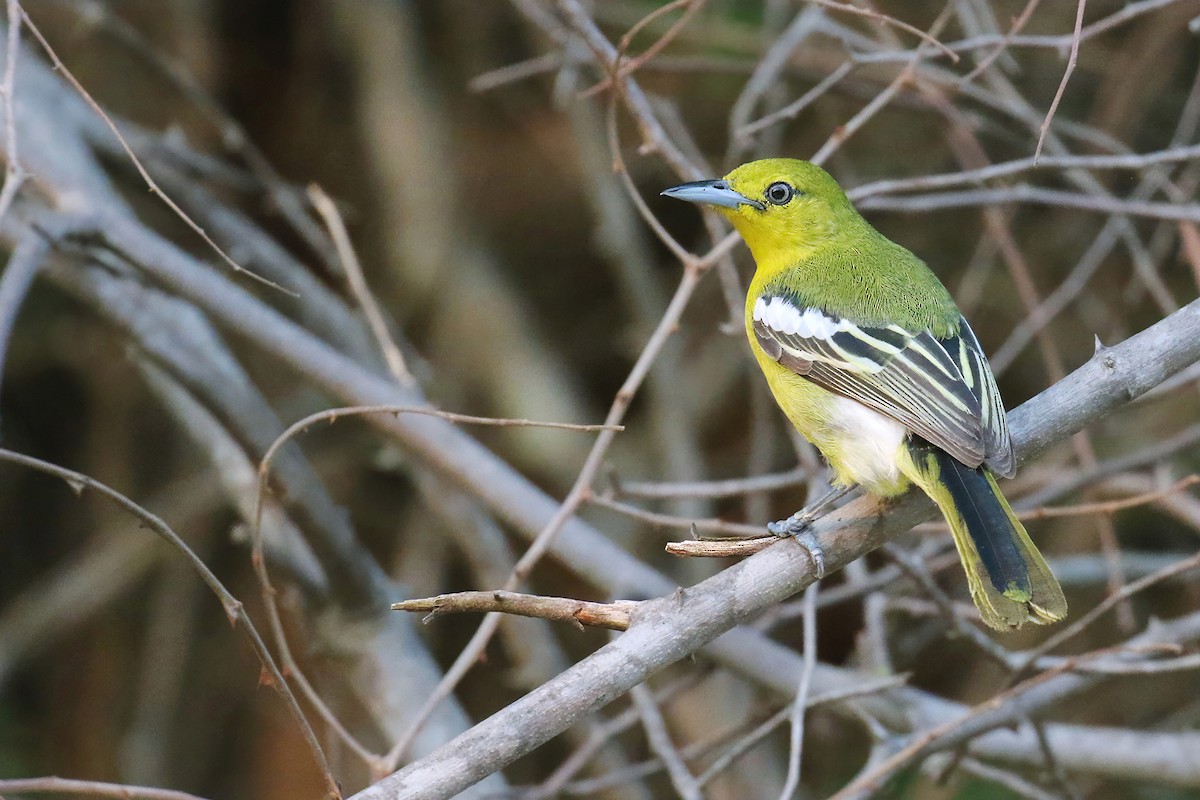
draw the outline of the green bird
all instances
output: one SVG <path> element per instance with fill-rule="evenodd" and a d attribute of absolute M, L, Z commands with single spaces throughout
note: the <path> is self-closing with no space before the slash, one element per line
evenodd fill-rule
<path fill-rule="evenodd" d="M 882 499 L 896 497 L 915 484 L 936 503 L 951 528 L 973 598 L 985 623 L 998 630 L 1017 628 L 1027 621 L 1045 625 L 1063 619 L 1068 611 L 1062 589 L 998 487 L 995 476 L 1011 477 L 1015 471 L 1014 452 L 1001 399 L 984 351 L 946 289 L 919 257 L 880 234 L 859 214 L 836 181 L 816 164 L 792 159 L 767 159 L 744 164 L 719 180 L 698 181 L 667 189 L 663 195 L 714 207 L 728 218 L 749 246 L 757 266 L 746 300 L 746 328 L 750 345 L 779 406 L 796 429 L 819 449 L 832 468 L 834 492 L 787 519 L 767 526 L 774 534 L 802 536 L 816 514 L 856 484 Z M 824 564 L 811 536 L 808 542 L 820 573 Z"/>

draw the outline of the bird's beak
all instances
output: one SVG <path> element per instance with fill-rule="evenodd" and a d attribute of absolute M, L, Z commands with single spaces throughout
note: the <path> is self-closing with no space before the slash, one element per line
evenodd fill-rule
<path fill-rule="evenodd" d="M 659 194 L 689 202 L 731 208 L 736 208 L 742 205 L 749 205 L 761 211 L 765 209 L 765 204 L 747 197 L 734 190 L 723 180 L 702 180 L 683 184 L 664 190 Z"/>

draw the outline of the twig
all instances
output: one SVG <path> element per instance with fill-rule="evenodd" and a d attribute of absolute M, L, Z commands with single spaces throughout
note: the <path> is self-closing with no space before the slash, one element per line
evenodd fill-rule
<path fill-rule="evenodd" d="M 563 66 L 564 58 L 560 53 L 551 52 L 542 55 L 493 69 L 478 75 L 468 81 L 467 86 L 468 90 L 475 93 L 482 93 L 535 76 L 556 71 Z"/>
<path fill-rule="evenodd" d="M 980 60 L 970 73 L 963 77 L 961 82 L 966 85 L 988 69 L 1008 48 L 1013 40 L 1024 27 L 1039 4 L 1040 0 L 1028 0 L 1026 6 L 1013 21 L 1009 31 L 1002 42 L 997 45 L 993 51 Z"/>
<path fill-rule="evenodd" d="M 679 19 L 674 22 L 654 43 L 638 56 L 624 61 L 615 74 L 606 77 L 580 94 L 581 98 L 590 97 L 612 86 L 615 81 L 625 78 L 650 61 L 666 47 L 704 5 L 707 0 L 673 0 L 648 14 L 625 33 L 618 44 L 618 60 L 620 60 L 637 33 L 660 17 L 682 6 L 686 9 Z"/>
<path fill-rule="evenodd" d="M 313 251 L 318 254 L 331 270 L 336 268 L 335 254 L 319 225 L 311 218 L 301 198 L 301 191 L 284 180 L 263 153 L 248 136 L 246 130 L 236 119 L 223 109 L 217 101 L 183 65 L 162 53 L 135 28 L 102 2 L 77 2 L 73 0 L 56 0 L 79 15 L 81 26 L 100 25 L 129 51 L 141 58 L 167 80 L 201 115 L 211 126 L 226 149 L 240 156 L 254 176 L 266 190 L 270 202 Z"/>
<path fill-rule="evenodd" d="M 1080 489 L 1112 475 L 1137 469 L 1152 464 L 1164 462 L 1179 453 L 1200 443 L 1200 423 L 1196 423 L 1177 432 L 1165 440 L 1154 442 L 1127 453 L 1100 462 L 1093 468 L 1081 470 L 1076 474 L 1050 484 L 1021 498 L 1017 505 L 1022 508 L 1044 503 Z"/>
<path fill-rule="evenodd" d="M 178 205 L 171 197 L 164 192 L 152 177 L 111 118 L 68 69 L 26 12 L 21 10 L 22 18 L 51 60 L 56 70 L 67 80 L 83 99 L 101 118 L 114 135 L 152 193 L 158 197 L 228 265 L 236 272 L 292 297 L 298 296 L 295 292 L 240 266 L 193 220 Z"/>
<path fill-rule="evenodd" d="M 206 800 L 201 797 L 190 793 L 174 790 L 95 781 L 69 779 L 58 777 L 43 777 L 19 779 L 0 779 L 0 793 L 27 794 L 35 793 L 85 795 L 104 797 L 113 797 L 119 800 Z"/>
<path fill-rule="evenodd" d="M 1000 45 L 1015 48 L 1035 48 L 1059 50 L 1069 47 L 1076 38 L 1083 42 L 1146 14 L 1177 3 L 1182 0 L 1139 0 L 1126 4 L 1116 12 L 1084 27 L 1077 37 L 1073 34 L 1057 35 L 1026 35 L 986 34 L 943 43 L 945 47 L 957 53 L 963 53 L 978 49 Z M 906 50 L 875 53 L 860 57 L 863 62 L 890 62 L 907 60 L 915 50 Z"/>
<path fill-rule="evenodd" d="M 541 800 L 560 797 L 571 779 L 580 772 L 600 749 L 613 738 L 630 729 L 640 720 L 634 709 L 628 708 L 613 717 L 598 724 L 593 730 L 584 744 L 578 748 L 543 782 L 524 796 L 524 800 Z M 661 704 L 698 685 L 711 674 L 710 670 L 702 668 L 690 672 L 672 681 L 668 685 L 653 693 L 654 702 Z"/>
<path fill-rule="evenodd" d="M 747 556 L 761 551 L 781 541 L 781 537 L 768 535 L 749 538 L 731 539 L 697 539 L 669 542 L 665 544 L 664 551 L 672 555 L 697 558 L 730 558 Z"/>
<path fill-rule="evenodd" d="M 262 554 L 261 525 L 271 463 L 279 450 L 295 436 L 317 422 L 326 421 L 333 422 L 342 417 L 381 414 L 414 414 L 436 417 L 447 421 L 503 427 L 518 426 L 532 426 L 611 434 L 623 429 L 615 425 L 583 426 L 561 423 L 542 423 L 526 420 L 501 419 L 458 414 L 422 406 L 380 405 L 376 406 L 356 406 L 326 410 L 312 414 L 292 424 L 267 448 L 259 465 L 259 480 L 254 518 L 254 565 L 265 592 L 267 606 L 273 608 L 273 593 Z M 385 773 L 393 770 L 398 756 L 414 740 L 421 723 L 432 714 L 437 702 L 431 697 L 417 714 L 417 721 L 379 763 L 379 771 Z M 451 679 L 457 680 L 466 669 L 469 662 L 460 658 L 458 670 L 452 669 L 439 683 L 439 687 L 448 686 Z M 489 637 L 498 621 L 498 615 L 489 615 L 481 629 L 486 629 Z M 283 639 L 277 612 L 270 615 L 278 638 Z M 435 698 L 440 699 L 435 689 Z"/>
<path fill-rule="evenodd" d="M 613 475 L 612 493 L 618 497 L 645 498 L 725 498 L 740 494 L 753 494 L 757 492 L 769 492 L 801 485 L 808 476 L 808 469 L 793 469 L 782 473 L 737 477 L 723 481 L 699 481 L 687 483 L 667 483 L 619 480 Z"/>
<path fill-rule="evenodd" d="M 415 612 L 429 612 L 426 622 L 441 615 L 456 613 L 497 612 L 571 623 L 580 629 L 586 626 L 598 627 L 621 631 L 628 629 L 631 616 L 639 604 L 635 601 L 616 601 L 612 603 L 596 603 L 565 598 L 531 595 L 498 590 L 494 591 L 474 591 L 440 595 L 436 597 L 405 600 L 391 605 L 392 610 Z"/>
<path fill-rule="evenodd" d="M 1171 658 L 1130 661 L 1121 656 L 1095 661 L 1073 664 L 1071 670 L 1083 674 L 1128 675 L 1151 675 L 1194 670 L 1200 669 L 1200 654 L 1194 653 Z M 1040 668 L 1058 668 L 1071 660 L 1065 657 L 1041 656 L 1037 663 Z M 1157 649 L 1177 654 L 1181 648 L 1176 645 L 1165 645 Z"/>
<path fill-rule="evenodd" d="M 1009 688 L 975 707 L 970 713 L 945 723 L 918 735 L 911 736 L 907 744 L 872 768 L 861 773 L 852 781 L 833 795 L 830 800 L 848 800 L 862 796 L 867 792 L 875 792 L 883 787 L 909 764 L 920 759 L 934 748 L 948 746 L 951 735 L 958 733 L 977 718 L 982 718 L 986 712 L 993 712 L 1008 707 L 1015 698 L 1044 684 L 1061 674 L 1072 671 L 1075 665 L 1089 658 L 1108 653 L 1080 656 L 1070 659 L 1055 670 L 1050 670 Z M 978 735 L 979 731 L 972 729 L 973 735 Z"/>
<path fill-rule="evenodd" d="M 666 133 L 653 111 L 650 101 L 632 76 L 625 76 L 620 82 L 622 99 L 636 121 L 648 149 L 661 155 L 681 177 L 692 180 L 704 177 Z M 604 35 L 588 11 L 576 0 L 555 0 L 567 22 L 582 38 L 608 73 L 612 75 L 617 57 L 617 49 Z"/>
<path fill-rule="evenodd" d="M 701 800 L 702 796 L 696 777 L 691 773 L 673 742 L 651 692 L 645 684 L 641 684 L 631 689 L 631 697 L 641 719 L 643 728 L 652 749 L 662 761 L 665 766 L 673 786 L 680 797 L 684 800 Z"/>
<path fill-rule="evenodd" d="M 880 92 L 846 123 L 838 127 L 816 153 L 810 159 L 813 163 L 822 164 L 848 139 L 890 102 L 914 77 L 918 66 L 926 51 L 926 44 L 918 48 L 898 75 Z M 950 18 L 953 5 L 948 3 L 931 26 L 928 36 L 933 37 L 937 35 Z M 829 0 L 818 0 L 823 4 Z"/>
<path fill-rule="evenodd" d="M 1027 800 L 1063 800 L 1060 796 L 1051 793 L 1022 778 L 1010 771 L 995 767 L 970 757 L 959 759 L 958 766 L 966 773 L 1006 788 Z M 938 761 L 943 758 L 948 759 L 949 755 L 930 759 L 930 768 L 942 772 Z"/>
<path fill-rule="evenodd" d="M 184 556 L 219 600 L 231 625 L 240 626 L 250 641 L 263 670 L 262 680 L 278 692 L 296 721 L 324 779 L 330 796 L 339 799 L 341 794 L 316 736 L 264 642 L 246 612 L 242 603 L 233 596 L 207 566 L 165 522 L 124 495 L 87 475 L 35 458 L 5 449 L 0 449 L 0 460 L 11 462 L 64 480 L 73 491 L 80 493 L 85 490 L 95 491 L 135 517 Z"/>
<path fill-rule="evenodd" d="M 777 727 L 790 719 L 795 712 L 795 704 L 788 704 L 753 729 L 731 746 L 709 765 L 697 779 L 700 786 L 705 786 L 725 770 L 734 761 L 739 758 L 765 738 Z M 808 697 L 806 707 L 810 710 L 826 704 L 845 701 L 905 685 L 909 677 L 907 673 L 868 682 L 861 686 L 838 692 L 828 692 Z"/>
<path fill-rule="evenodd" d="M 779 800 L 790 800 L 799 789 L 803 748 L 804 725 L 808 697 L 817 659 L 817 601 L 819 582 L 814 582 L 804 591 L 803 653 L 804 663 L 791 712 L 790 741 L 787 776 Z"/>
<path fill-rule="evenodd" d="M 908 178 L 878 180 L 849 189 L 846 194 L 858 203 L 874 196 L 944 188 L 966 184 L 976 184 L 1029 171 L 1056 169 L 1070 170 L 1075 169 L 1099 170 L 1116 169 L 1142 170 L 1156 165 L 1192 161 L 1200 157 L 1200 145 L 1172 147 L 1147 153 L 1128 153 L 1108 155 L 1049 155 L 1036 160 L 1030 157 L 992 164 L 980 168 Z"/>
<path fill-rule="evenodd" d="M 855 68 L 854 61 L 846 61 L 793 102 L 740 127 L 733 134 L 734 140 L 748 140 L 756 133 L 781 121 L 793 119 L 816 100 L 825 94 L 844 79 Z"/>
<path fill-rule="evenodd" d="M 301 531 L 293 527 L 281 508 L 268 505 L 263 519 L 253 530 L 252 565 L 259 580 L 267 616 L 267 625 L 275 643 L 280 670 L 298 690 L 327 728 L 345 747 L 365 764 L 373 764 L 378 758 L 353 735 L 312 684 L 296 659 L 285 631 L 274 588 L 269 579 L 267 564 L 282 566 L 293 583 L 309 598 L 329 598 L 330 592 L 323 565 L 306 545 Z M 257 475 L 253 459 L 234 431 L 217 417 L 221 414 L 188 389 L 180 380 L 148 357 L 139 359 L 139 366 L 149 386 L 159 397 L 190 437 L 202 444 L 209 458 L 219 469 L 219 480 L 245 520 L 256 520 Z M 251 404 L 243 403 L 243 412 Z M 306 499 L 313 500 L 311 492 Z"/>
<path fill-rule="evenodd" d="M 602 424 L 596 425 L 538 421 L 522 419 L 484 417 L 450 412 L 426 406 L 390 405 L 374 405 L 370 406 L 350 406 L 328 409 L 311 414 L 291 424 L 268 448 L 260 464 L 260 474 L 264 479 L 269 473 L 269 466 L 275 455 L 291 438 L 319 422 L 333 423 L 343 418 L 368 415 L 385 414 L 396 416 L 403 414 L 413 414 L 436 417 L 454 423 L 499 427 L 533 427 L 591 433 L 596 432 L 613 433 L 624 431 L 624 426 L 617 424 Z"/>
<path fill-rule="evenodd" d="M 1078 0 L 1074 31 L 1067 65 L 1049 109 L 1039 131 L 1039 135 L 1034 155 L 1035 162 L 1039 158 L 1054 115 L 1064 94 L 1070 78 L 1075 68 L 1081 41 L 1082 26 L 1087 0 Z"/>
<path fill-rule="evenodd" d="M 809 6 L 797 14 L 758 59 L 748 79 L 732 105 L 729 114 L 729 140 L 725 157 L 726 164 L 731 165 L 742 160 L 742 154 L 750 143 L 749 134 L 742 133 L 763 97 L 781 85 L 781 75 L 788 65 L 795 51 L 811 36 L 819 31 L 824 14 L 819 6 Z M 764 34 L 770 31 L 764 25 Z"/>
<path fill-rule="evenodd" d="M 1033 729 L 1044 758 L 1046 769 L 1050 773 L 1052 781 L 1067 800 L 1078 800 L 1079 796 L 1077 792 L 1073 791 L 1059 760 L 1056 756 L 1046 731 L 1044 724 L 1037 720 L 1027 719 L 1026 721 Z M 1086 659 L 1076 659 L 1082 661 Z"/>
<path fill-rule="evenodd" d="M 760 537 L 764 529 L 762 525 L 751 525 L 729 522 L 718 519 L 695 520 L 678 516 L 653 512 L 599 495 L 592 495 L 587 498 L 588 503 L 653 525 L 687 529 L 694 531 L 701 531 L 719 536 Z"/>
<path fill-rule="evenodd" d="M 912 557 L 899 546 L 889 543 L 880 549 L 890 558 L 925 591 L 954 632 L 971 643 L 983 653 L 1007 669 L 1013 669 L 1012 661 L 1009 652 L 978 628 L 968 623 L 955 609 L 953 602 L 937 584 L 920 558 Z"/>
<path fill-rule="evenodd" d="M 1105 515 L 1126 509 L 1155 502 L 1200 483 L 1200 474 L 1192 474 L 1182 478 L 1167 486 L 1157 490 L 1110 501 L 1077 504 L 1068 506 L 1048 507 L 1035 508 L 1019 512 L 1018 517 L 1023 520 L 1030 520 L 1100 514 Z"/>
<path fill-rule="evenodd" d="M 402 353 L 392 337 L 386 320 L 366 281 L 360 264 L 340 214 L 331 198 L 316 184 L 308 186 L 308 196 L 325 223 L 332 238 L 352 292 L 362 309 L 372 333 L 392 374 L 402 386 L 411 387 L 415 385 L 415 379 L 408 368 Z"/>
<path fill-rule="evenodd" d="M 860 209 L 917 212 L 976 206 L 990 206 L 1007 203 L 1025 203 L 1078 209 L 1114 215 L 1122 215 L 1172 221 L 1200 222 L 1200 205 L 1192 203 L 1165 203 L 1091 195 L 1019 184 L 1011 187 L 935 193 L 897 197 L 877 196 L 864 199 L 857 204 Z"/>
<path fill-rule="evenodd" d="M 936 38 L 940 28 L 926 32 L 909 24 L 871 8 L 864 8 L 848 3 L 842 3 L 835 0 L 808 0 L 806 1 L 829 9 L 854 15 L 862 16 L 885 25 L 895 27 L 917 36 L 924 44 L 929 45 L 939 50 L 956 64 L 959 59 L 959 54 Z"/>

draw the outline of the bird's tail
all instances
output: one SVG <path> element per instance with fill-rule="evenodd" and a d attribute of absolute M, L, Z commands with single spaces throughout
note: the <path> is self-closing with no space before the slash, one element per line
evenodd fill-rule
<path fill-rule="evenodd" d="M 1027 621 L 1039 624 L 1053 623 L 1066 617 L 1067 607 L 1061 587 L 999 489 L 993 476 L 984 466 L 972 469 L 938 448 L 922 443 L 913 443 L 909 448 L 915 470 L 910 476 L 937 504 L 950 526 L 957 549 L 965 569 L 971 594 L 985 622 L 992 628 L 1003 630 L 1019 627 Z"/>

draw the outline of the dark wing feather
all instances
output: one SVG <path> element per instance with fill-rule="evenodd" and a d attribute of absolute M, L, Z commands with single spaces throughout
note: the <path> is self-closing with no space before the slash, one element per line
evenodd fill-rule
<path fill-rule="evenodd" d="M 783 296 L 763 296 L 755 304 L 753 326 L 759 344 L 774 360 L 829 390 L 855 400 L 891 418 L 972 468 L 986 462 L 998 473 L 1006 476 L 1012 472 L 1012 451 L 1004 421 L 1004 414 L 991 372 L 974 335 L 963 321 L 959 334 L 940 340 L 927 331 L 909 331 L 894 325 L 882 327 L 861 326 L 813 308 L 802 308 Z"/>
<path fill-rule="evenodd" d="M 960 319 L 960 330 L 958 335 L 941 340 L 946 352 L 957 358 L 964 381 L 980 402 L 982 414 L 981 418 L 985 440 L 986 464 L 997 474 L 1003 477 L 1012 477 L 1015 472 L 1015 458 L 1012 441 L 1006 425 L 1006 414 L 1001 397 L 989 364 L 980 344 L 965 319 Z"/>

